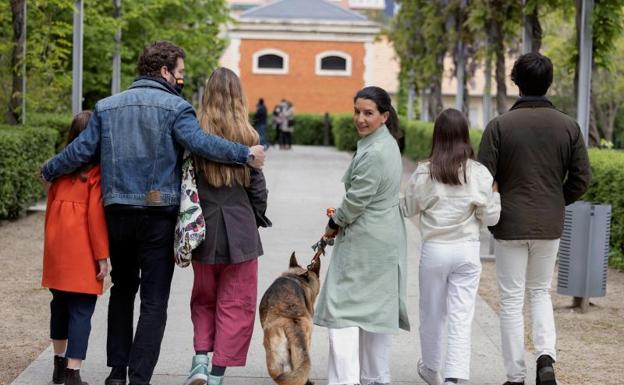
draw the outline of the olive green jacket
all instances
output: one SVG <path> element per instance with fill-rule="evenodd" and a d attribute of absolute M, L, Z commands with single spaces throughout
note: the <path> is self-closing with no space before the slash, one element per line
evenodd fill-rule
<path fill-rule="evenodd" d="M 384 125 L 358 142 L 357 151 L 342 180 L 345 184 L 346 192 L 340 205 L 333 216 L 334 222 L 340 226 L 325 279 L 317 303 L 314 322 L 318 325 L 332 328 L 359 327 L 367 331 L 377 333 L 396 333 L 399 329 L 410 330 L 406 307 L 406 241 L 405 226 L 399 208 L 399 199 L 402 164 L 400 152 L 395 140 Z"/>

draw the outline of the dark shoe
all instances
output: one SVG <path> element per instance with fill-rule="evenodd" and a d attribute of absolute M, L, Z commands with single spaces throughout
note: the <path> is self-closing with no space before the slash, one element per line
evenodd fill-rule
<path fill-rule="evenodd" d="M 54 358 L 54 368 L 52 378 L 53 384 L 63 384 L 65 381 L 65 370 L 67 367 L 67 362 L 68 362 L 67 358 L 55 355 Z"/>
<path fill-rule="evenodd" d="M 537 359 L 536 381 L 536 385 L 557 385 L 554 369 L 553 365 L 554 361 L 549 355 L 542 355 Z"/>
<path fill-rule="evenodd" d="M 126 380 L 124 379 L 119 379 L 111 378 L 110 376 L 105 379 L 105 385 L 126 385 Z"/>
<path fill-rule="evenodd" d="M 522 382 L 512 382 L 508 381 L 503 384 L 504 385 L 523 385 L 526 383 Z"/>
<path fill-rule="evenodd" d="M 111 371 L 109 375 L 105 380 L 105 385 L 126 385 L 127 371 L 127 367 L 112 367 Z"/>
<path fill-rule="evenodd" d="M 65 371 L 65 380 L 64 384 L 67 385 L 88 385 L 88 383 L 82 381 L 80 375 L 80 370 L 76 370 L 67 368 Z"/>

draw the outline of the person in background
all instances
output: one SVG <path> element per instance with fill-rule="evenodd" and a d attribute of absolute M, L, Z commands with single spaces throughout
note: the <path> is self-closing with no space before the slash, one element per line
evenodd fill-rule
<path fill-rule="evenodd" d="M 254 117 L 254 127 L 258 133 L 260 138 L 260 142 L 264 147 L 266 149 L 270 146 L 266 138 L 267 120 L 267 110 L 263 98 L 260 98 L 256 106 L 256 111 Z"/>

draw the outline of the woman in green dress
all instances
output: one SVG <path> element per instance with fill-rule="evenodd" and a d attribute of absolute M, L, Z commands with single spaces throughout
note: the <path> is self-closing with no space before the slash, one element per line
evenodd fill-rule
<path fill-rule="evenodd" d="M 325 237 L 337 237 L 327 274 L 318 299 L 314 322 L 329 329 L 330 346 L 328 376 L 328 385 L 369 385 L 390 383 L 389 361 L 391 334 L 410 329 L 406 308 L 406 239 L 404 222 L 399 209 L 399 198 L 402 164 L 397 138 L 401 137 L 397 116 L 386 91 L 378 87 L 366 87 L 358 92 L 354 99 L 354 124 L 361 138 L 357 144 L 357 150 L 342 180 L 347 191 L 325 229 Z"/>

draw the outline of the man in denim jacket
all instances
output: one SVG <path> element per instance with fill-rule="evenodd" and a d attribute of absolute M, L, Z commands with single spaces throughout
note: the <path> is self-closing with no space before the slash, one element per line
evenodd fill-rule
<path fill-rule="evenodd" d="M 138 60 L 139 77 L 126 91 L 99 101 L 85 131 L 59 154 L 44 164 L 41 171 L 42 178 L 49 182 L 88 163 L 100 160 L 102 175 L 102 190 L 109 235 L 112 284 L 108 314 L 107 365 L 113 368 L 105 383 L 107 385 L 125 385 L 127 376 L 131 385 L 148 385 L 158 358 L 166 322 L 168 301 L 174 266 L 173 253 L 174 230 L 180 198 L 181 162 L 184 149 L 213 161 L 260 168 L 264 162 L 264 151 L 261 145 L 248 147 L 202 132 L 192 106 L 178 95 L 183 82 L 185 52 L 169 42 L 158 42 L 146 48 Z M 133 339 L 133 316 L 134 302 L 139 286 L 141 303 L 140 315 Z"/>

